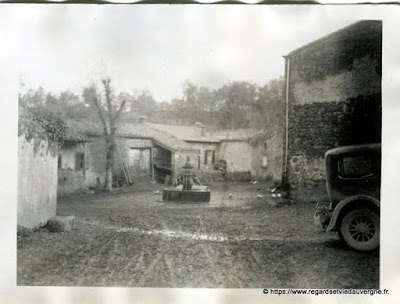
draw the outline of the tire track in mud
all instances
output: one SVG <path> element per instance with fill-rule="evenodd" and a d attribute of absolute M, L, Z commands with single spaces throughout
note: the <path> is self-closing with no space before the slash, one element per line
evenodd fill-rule
<path fill-rule="evenodd" d="M 142 275 L 141 275 L 139 280 L 137 286 L 146 286 L 146 283 L 149 276 L 153 271 L 155 267 L 159 262 L 162 259 L 163 255 L 162 253 L 158 253 L 151 262 L 150 264 Z"/>
<path fill-rule="evenodd" d="M 164 253 L 163 256 L 163 261 L 165 264 L 168 270 L 169 276 L 169 281 L 168 283 L 172 286 L 177 286 L 177 282 L 174 269 L 172 265 L 172 260 L 167 253 Z"/>
<path fill-rule="evenodd" d="M 117 239 L 117 233 L 113 233 L 115 234 L 112 234 L 107 242 L 103 243 L 95 248 L 92 249 L 92 252 L 96 250 L 97 248 L 97 253 L 86 258 L 82 263 L 79 270 L 80 276 L 79 280 L 78 285 L 83 286 L 85 285 L 83 281 L 89 280 L 92 275 L 88 271 L 92 265 L 96 264 L 97 263 L 103 258 L 103 254 L 107 247 Z"/>
<path fill-rule="evenodd" d="M 97 221 L 91 220 L 89 223 L 88 221 L 76 220 L 79 222 L 109 230 L 112 230 L 117 232 L 129 232 L 144 235 L 164 236 L 172 238 L 181 238 L 191 240 L 218 242 L 231 242 L 262 241 L 271 241 L 293 243 L 297 243 L 299 242 L 304 243 L 321 244 L 332 240 L 336 240 L 336 236 L 324 235 L 320 237 L 306 238 L 299 236 L 277 236 L 269 235 L 261 237 L 245 236 L 233 236 L 221 234 L 207 234 L 204 229 L 199 229 L 199 232 L 194 233 L 182 231 L 165 229 L 161 230 L 153 229 L 146 229 L 135 227 L 126 227 L 110 225 L 105 225 Z"/>

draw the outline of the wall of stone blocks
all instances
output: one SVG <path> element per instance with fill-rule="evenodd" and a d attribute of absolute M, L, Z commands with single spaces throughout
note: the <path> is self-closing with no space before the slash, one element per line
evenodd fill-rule
<path fill-rule="evenodd" d="M 381 75 L 382 63 L 381 59 L 382 51 L 382 23 L 379 21 L 365 21 L 356 23 L 352 26 L 302 48 L 289 55 L 290 59 L 290 82 L 316 84 L 323 82 L 328 85 L 334 83 L 333 79 L 339 75 L 345 76 L 354 71 L 371 71 Z M 348 88 L 354 87 L 354 85 L 361 84 L 365 76 L 368 80 L 369 75 L 360 75 L 352 80 L 350 76 L 344 78 L 350 81 Z M 380 80 L 376 79 L 366 87 L 359 88 L 367 90 L 371 89 L 380 90 L 379 84 Z M 294 90 L 292 84 L 289 97 L 293 99 Z M 348 85 L 345 83 L 339 83 L 342 85 Z M 369 68 L 366 64 L 370 64 Z"/>
<path fill-rule="evenodd" d="M 192 142 L 188 142 L 191 146 L 193 150 L 199 150 L 200 160 L 198 163 L 194 164 L 196 169 L 201 170 L 209 170 L 213 172 L 214 168 L 213 164 L 209 164 L 205 165 L 204 160 L 205 156 L 205 152 L 206 150 L 210 150 L 215 151 L 215 163 L 217 163 L 218 159 L 218 151 L 219 143 L 212 143 Z"/>
<path fill-rule="evenodd" d="M 223 175 L 221 171 L 217 170 L 195 170 L 195 174 L 199 179 L 202 184 L 206 183 L 215 182 L 223 182 L 225 181 L 225 177 Z"/>
<path fill-rule="evenodd" d="M 291 195 L 302 200 L 321 200 L 326 198 L 324 164 L 324 154 L 329 149 L 340 146 L 376 142 L 381 142 L 381 115 L 382 111 L 381 90 L 381 22 L 374 22 L 358 23 L 352 27 L 329 37 L 290 55 L 289 86 L 289 116 L 287 180 Z"/>
<path fill-rule="evenodd" d="M 97 137 L 91 137 L 92 141 L 87 144 L 87 148 L 89 164 L 86 174 L 86 186 L 94 187 L 98 185 L 97 179 L 99 179 L 102 187 L 104 185 L 106 168 L 106 146 L 105 139 L 99 136 Z M 149 139 L 136 139 L 121 137 L 117 137 L 116 142 L 117 146 L 114 151 L 114 161 L 113 176 L 123 176 L 123 163 L 127 169 L 128 168 L 129 160 L 129 152 L 130 148 L 152 148 L 152 141 Z"/>
<path fill-rule="evenodd" d="M 119 137 L 116 140 L 117 147 L 114 151 L 114 166 L 113 175 L 118 176 L 124 176 L 123 171 L 123 163 L 125 167 L 128 170 L 129 160 L 129 150 L 132 148 L 147 148 L 152 149 L 152 139 L 143 139 Z"/>

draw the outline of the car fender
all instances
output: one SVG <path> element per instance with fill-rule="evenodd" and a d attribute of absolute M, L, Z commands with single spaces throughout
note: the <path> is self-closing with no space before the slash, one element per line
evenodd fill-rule
<path fill-rule="evenodd" d="M 370 202 L 377 206 L 379 209 L 380 205 L 380 201 L 370 196 L 364 195 L 355 195 L 357 196 L 352 196 L 340 201 L 333 211 L 331 219 L 329 224 L 326 230 L 326 232 L 331 231 L 335 228 L 337 220 L 342 209 L 346 206 L 356 201 L 365 200 Z"/>

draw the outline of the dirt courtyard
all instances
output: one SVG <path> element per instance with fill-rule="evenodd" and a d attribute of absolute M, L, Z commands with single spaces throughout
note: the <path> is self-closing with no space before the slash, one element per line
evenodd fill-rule
<path fill-rule="evenodd" d="M 45 227 L 30 235 L 18 237 L 17 268 L 17 285 L 90 286 L 228 288 L 379 288 L 379 252 L 363 253 L 352 251 L 341 244 L 336 235 L 324 233 L 313 224 L 313 203 L 284 203 L 281 198 L 272 198 L 268 184 L 234 183 L 212 184 L 211 203 L 189 204 L 162 202 L 161 195 L 155 192 L 162 189 L 162 185 L 146 183 L 111 193 L 98 193 L 91 195 L 72 196 L 59 199 L 57 212 L 61 215 L 72 215 L 76 218 L 77 228 L 67 233 L 51 233 Z"/>

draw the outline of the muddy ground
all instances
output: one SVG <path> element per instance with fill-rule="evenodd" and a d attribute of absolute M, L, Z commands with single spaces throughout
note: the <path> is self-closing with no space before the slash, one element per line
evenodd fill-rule
<path fill-rule="evenodd" d="M 313 203 L 284 202 L 281 198 L 272 198 L 268 184 L 254 184 L 224 183 L 212 185 L 212 201 L 208 204 L 164 203 L 155 191 L 162 189 L 162 185 L 146 183 L 111 193 L 100 193 L 63 198 L 58 200 L 58 214 L 76 216 L 76 230 L 66 233 L 51 233 L 44 228 L 30 235 L 18 237 L 17 274 L 18 285 L 94 286 L 149 287 L 253 288 L 379 288 L 379 252 L 363 253 L 352 251 L 340 243 L 336 235 L 323 233 L 320 228 L 313 225 Z"/>

